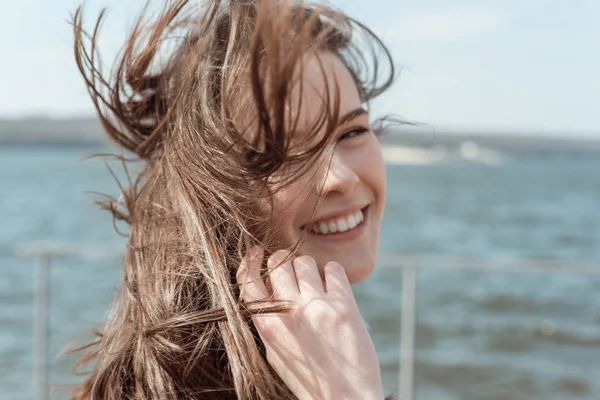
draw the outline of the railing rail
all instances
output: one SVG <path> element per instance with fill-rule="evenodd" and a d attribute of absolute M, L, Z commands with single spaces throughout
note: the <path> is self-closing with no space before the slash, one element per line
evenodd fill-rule
<path fill-rule="evenodd" d="M 600 274 L 600 263 L 567 263 L 545 260 L 480 260 L 462 257 L 403 256 L 384 257 L 377 265 L 387 268 L 402 268 L 402 291 L 400 353 L 400 366 L 398 396 L 398 400 L 414 400 L 414 376 L 417 285 L 418 270 L 423 269 L 442 269 L 492 271 L 549 273 L 568 272 L 595 275 Z M 49 279 L 52 259 L 66 257 L 73 258 L 96 256 L 100 258 L 123 255 L 123 247 L 92 244 L 87 245 L 64 243 L 39 243 L 22 246 L 11 252 L 14 255 L 36 259 L 34 327 L 34 369 L 37 400 L 48 400 L 48 354 L 49 330 L 48 307 L 50 296 Z"/>

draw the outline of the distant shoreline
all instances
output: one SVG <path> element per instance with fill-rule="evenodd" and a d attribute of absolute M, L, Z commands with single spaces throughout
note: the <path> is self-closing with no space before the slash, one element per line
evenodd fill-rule
<path fill-rule="evenodd" d="M 554 136 L 534 135 L 517 135 L 509 133 L 440 132 L 430 128 L 418 128 L 411 127 L 393 130 L 383 135 L 380 140 L 383 146 L 401 146 L 421 148 L 448 147 L 458 147 L 467 142 L 471 142 L 481 146 L 508 152 L 536 152 L 600 154 L 600 134 L 598 139 L 564 138 Z M 86 118 L 58 120 L 41 118 L 18 120 L 0 120 L 0 146 L 68 147 L 114 147 L 104 132 L 100 123 L 94 118 Z"/>
<path fill-rule="evenodd" d="M 58 120 L 39 118 L 34 119 L 12 120 L 0 120 L 0 145 L 7 145 L 32 146 L 96 146 L 109 144 L 109 141 L 105 134 L 101 125 L 96 118 L 86 118 Z"/>

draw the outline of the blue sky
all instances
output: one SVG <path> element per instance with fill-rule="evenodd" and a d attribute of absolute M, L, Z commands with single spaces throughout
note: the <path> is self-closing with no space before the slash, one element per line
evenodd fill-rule
<path fill-rule="evenodd" d="M 383 37 L 403 71 L 395 87 L 374 104 L 374 111 L 384 113 L 393 112 L 407 119 L 426 123 L 441 129 L 458 129 L 565 134 L 600 138 L 600 1 L 590 0 L 337 0 L 334 4 L 365 23 Z M 67 21 L 81 0 L 22 0 L 1 2 L 0 11 L 0 77 L 0 117 L 44 116 L 67 117 L 92 114 L 92 108 L 73 61 L 71 31 Z M 102 5 L 110 7 L 101 42 L 107 63 L 123 40 L 130 24 L 142 4 L 143 0 L 88 0 L 87 15 L 90 23 Z"/>

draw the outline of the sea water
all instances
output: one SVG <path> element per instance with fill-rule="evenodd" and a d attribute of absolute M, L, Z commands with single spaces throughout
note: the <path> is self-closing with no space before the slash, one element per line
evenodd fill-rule
<path fill-rule="evenodd" d="M 484 262 L 501 261 L 515 267 L 517 271 L 494 271 L 479 269 L 425 268 L 418 273 L 415 377 L 416 399 L 432 400 L 529 399 L 536 400 L 599 399 L 600 391 L 600 275 L 569 272 L 569 266 L 585 265 L 600 269 L 600 156 L 517 155 L 480 152 L 483 156 L 448 157 L 437 150 L 387 149 L 387 206 L 381 233 L 381 258 L 402 260 L 408 256 L 425 260 L 463 257 Z M 123 246 L 125 240 L 116 234 L 110 216 L 93 205 L 94 196 L 86 190 L 118 195 L 118 188 L 100 159 L 80 161 L 86 156 L 104 149 L 73 147 L 29 147 L 7 146 L 0 150 L 0 398 L 7 400 L 34 399 L 33 351 L 34 279 L 35 260 L 18 252 L 22 245 L 42 242 Z M 65 385 L 78 380 L 68 375 L 75 359 L 57 356 L 63 346 L 77 335 L 103 322 L 123 269 L 118 254 L 90 254 L 84 257 L 65 257 L 53 260 L 50 272 L 50 381 L 54 386 L 53 399 L 67 398 Z M 378 267 L 367 281 L 355 286 L 355 293 L 378 350 L 387 393 L 397 391 L 398 379 L 402 269 Z M 518 271 L 525 259 L 563 264 L 567 269 L 556 273 Z"/>

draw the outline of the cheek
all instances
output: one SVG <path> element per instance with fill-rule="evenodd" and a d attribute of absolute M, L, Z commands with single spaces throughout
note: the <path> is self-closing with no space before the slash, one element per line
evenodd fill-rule
<path fill-rule="evenodd" d="M 376 139 L 373 142 L 369 147 L 369 151 L 364 154 L 360 165 L 363 166 L 363 181 L 367 184 L 374 194 L 376 202 L 380 209 L 380 214 L 382 214 L 385 203 L 386 191 L 386 173 L 385 166 L 381 149 Z"/>
<path fill-rule="evenodd" d="M 302 214 L 303 207 L 307 204 L 306 183 L 300 181 L 292 184 L 274 195 L 273 202 L 273 213 L 272 215 L 273 227 L 279 242 L 278 245 L 282 247 L 290 247 L 294 245 L 298 239 L 296 234 L 297 226 L 300 222 L 300 218 Z"/>
<path fill-rule="evenodd" d="M 386 171 L 382 153 L 380 148 L 378 145 L 377 150 L 378 161 L 377 164 L 377 170 L 378 192 L 379 201 L 382 207 L 382 209 L 385 204 L 386 200 L 386 189 L 387 191 L 386 182 Z"/>

